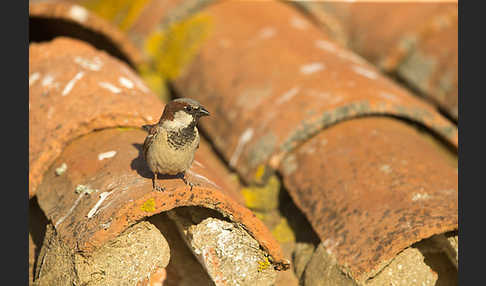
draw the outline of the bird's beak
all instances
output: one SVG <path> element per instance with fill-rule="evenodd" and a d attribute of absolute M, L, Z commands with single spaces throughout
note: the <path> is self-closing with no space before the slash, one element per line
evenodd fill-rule
<path fill-rule="evenodd" d="M 210 115 L 209 111 L 208 111 L 203 107 L 201 106 L 198 110 L 198 114 L 200 117 L 204 116 L 208 116 Z"/>

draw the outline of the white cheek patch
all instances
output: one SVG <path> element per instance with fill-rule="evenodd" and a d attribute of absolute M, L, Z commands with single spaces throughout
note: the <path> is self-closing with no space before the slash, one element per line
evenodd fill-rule
<path fill-rule="evenodd" d="M 164 121 L 163 126 L 164 128 L 169 129 L 176 130 L 187 127 L 193 120 L 193 116 L 183 111 L 177 111 L 174 115 L 174 119 L 170 121 Z"/>

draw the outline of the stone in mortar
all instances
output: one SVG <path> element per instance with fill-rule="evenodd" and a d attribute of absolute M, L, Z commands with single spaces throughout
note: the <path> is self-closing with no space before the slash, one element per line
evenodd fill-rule
<path fill-rule="evenodd" d="M 168 212 L 169 217 L 174 220 L 184 238 L 196 256 L 206 269 L 216 285 L 254 285 L 258 286 L 269 285 L 273 285 L 275 281 L 277 273 L 271 265 L 263 250 L 261 250 L 257 241 L 253 238 L 241 227 L 225 220 L 215 213 L 203 208 L 179 208 Z"/>
<path fill-rule="evenodd" d="M 199 262 L 188 247 L 179 233 L 177 227 L 171 219 L 169 219 L 165 213 L 162 213 L 151 217 L 147 220 L 155 225 L 161 232 L 167 240 L 171 251 L 171 255 L 169 263 L 166 268 L 167 272 L 167 277 L 163 285 L 166 286 L 183 286 L 206 285 L 210 286 L 214 284 L 206 271 Z"/>
<path fill-rule="evenodd" d="M 413 285 L 424 285 L 422 286 L 436 285 L 438 276 L 428 265 L 424 263 L 424 257 L 418 249 L 411 247 L 409 247 L 396 256 L 389 265 L 388 265 L 373 278 L 368 280 L 365 285 L 369 286 L 390 285 L 404 286 Z"/>
<path fill-rule="evenodd" d="M 39 259 L 38 268 L 36 275 L 35 285 L 87 285 L 91 286 L 100 285 L 135 285 L 147 278 L 157 269 L 166 267 L 169 261 L 170 253 L 167 241 L 157 228 L 148 222 L 143 221 L 128 228 L 116 238 L 110 241 L 92 253 L 80 253 L 66 247 L 52 226 L 49 226 Z"/>
<path fill-rule="evenodd" d="M 357 285 L 354 281 L 343 272 L 342 272 L 337 263 L 334 257 L 328 253 L 323 243 L 320 243 L 312 256 L 305 269 L 302 280 L 304 286 L 317 286 L 332 285 L 353 286 Z"/>

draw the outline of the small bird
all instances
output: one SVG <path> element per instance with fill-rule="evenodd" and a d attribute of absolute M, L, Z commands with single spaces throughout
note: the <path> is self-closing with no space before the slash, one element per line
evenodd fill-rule
<path fill-rule="evenodd" d="M 189 98 L 178 98 L 167 103 L 161 116 L 159 122 L 153 125 L 144 125 L 143 128 L 149 132 L 143 144 L 143 154 L 146 162 L 153 175 L 152 182 L 154 190 L 160 191 L 164 191 L 164 188 L 157 185 L 155 181 L 159 174 L 170 175 L 175 175 L 183 180 L 186 185 L 190 185 L 192 191 L 193 184 L 185 179 L 185 171 L 189 169 L 194 159 L 194 155 L 199 146 L 200 137 L 196 126 L 200 118 L 204 116 L 209 116 L 209 112 L 198 102 Z"/>

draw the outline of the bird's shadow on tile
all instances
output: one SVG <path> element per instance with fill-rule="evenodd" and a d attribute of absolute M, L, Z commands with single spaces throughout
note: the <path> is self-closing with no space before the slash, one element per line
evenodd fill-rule
<path fill-rule="evenodd" d="M 143 144 L 135 143 L 131 144 L 138 150 L 138 156 L 134 159 L 132 161 L 130 165 L 131 169 L 136 171 L 142 177 L 151 179 L 153 176 L 153 174 L 148 167 L 143 156 Z"/>
<path fill-rule="evenodd" d="M 143 144 L 135 143 L 131 144 L 138 150 L 138 156 L 134 159 L 132 161 L 130 165 L 131 169 L 136 171 L 139 175 L 145 178 L 152 179 L 153 175 L 152 171 L 148 168 L 147 164 L 143 155 Z M 174 179 L 179 178 L 180 174 L 176 175 L 170 175 L 162 174 L 158 173 L 158 179 Z"/>

